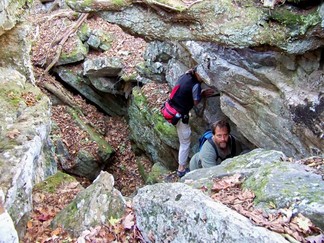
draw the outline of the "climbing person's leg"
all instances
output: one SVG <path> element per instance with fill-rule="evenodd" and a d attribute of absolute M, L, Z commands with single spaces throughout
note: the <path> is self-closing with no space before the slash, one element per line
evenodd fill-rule
<path fill-rule="evenodd" d="M 181 177 L 186 174 L 189 170 L 187 167 L 187 162 L 189 154 L 190 144 L 191 129 L 189 125 L 184 123 L 180 120 L 177 124 L 176 126 L 180 145 L 179 149 L 178 160 L 178 169 L 177 174 Z"/>

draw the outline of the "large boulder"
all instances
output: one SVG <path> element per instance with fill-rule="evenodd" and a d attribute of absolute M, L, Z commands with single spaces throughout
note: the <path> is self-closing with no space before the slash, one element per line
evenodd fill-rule
<path fill-rule="evenodd" d="M 18 243 L 19 241 L 18 235 L 13 223 L 13 221 L 12 219 L 6 210 L 4 210 L 2 203 L 1 201 L 0 206 L 0 242 L 3 243 L 11 242 L 12 243 Z"/>
<path fill-rule="evenodd" d="M 117 92 L 112 91 L 111 93 L 105 93 L 99 90 L 92 86 L 90 80 L 86 77 L 81 74 L 82 68 L 78 67 L 73 70 L 68 67 L 61 66 L 56 68 L 55 67 L 55 71 L 64 83 L 65 83 L 71 87 L 76 90 L 81 94 L 88 100 L 92 102 L 98 106 L 102 110 L 107 114 L 112 116 L 121 115 L 125 115 L 126 109 L 126 101 L 124 97 L 120 95 L 116 94 L 111 94 Z M 98 81 L 93 80 L 93 82 L 97 82 L 98 85 Z"/>
<path fill-rule="evenodd" d="M 208 1 L 194 2 L 190 4 L 182 1 L 162 1 L 146 2 L 142 4 L 132 4 L 132 1 L 126 1 L 120 2 L 116 12 L 116 5 L 109 1 L 105 4 L 102 4 L 97 1 L 85 1 L 69 0 L 66 3 L 73 9 L 80 12 L 99 12 L 100 15 L 109 22 L 117 24 L 135 35 L 140 36 L 149 40 L 189 40 L 211 42 L 235 48 L 241 48 L 261 46 L 270 46 L 277 47 L 290 53 L 302 53 L 306 51 L 316 49 L 323 45 L 323 31 L 321 31 L 323 18 L 322 7 L 320 1 L 316 4 L 309 4 L 310 7 L 306 12 L 302 4 L 293 6 L 289 4 L 283 4 L 271 10 L 263 7 L 261 3 L 252 2 L 241 4 L 230 0 L 220 1 Z M 147 11 L 148 6 L 152 11 Z"/>
<path fill-rule="evenodd" d="M 10 30 L 15 27 L 18 22 L 22 20 L 20 19 L 24 16 L 25 10 L 25 5 L 30 1 L 26 0 L 19 1 L 13 0 L 1 0 L 0 3 L 0 36 L 6 32 Z"/>
<path fill-rule="evenodd" d="M 180 44 L 165 43 L 164 47 L 159 41 L 150 44 L 151 55 L 146 54 L 147 64 L 157 63 L 163 67 L 163 74 L 171 87 L 173 86 L 178 77 L 191 66 L 185 66 L 190 62 L 202 63 L 208 76 L 206 84 L 220 92 L 220 97 L 208 98 L 203 115 L 208 124 L 227 116 L 231 122 L 231 129 L 239 139 L 247 145 L 251 143 L 257 147 L 284 151 L 287 156 L 299 157 L 317 155 L 321 155 L 324 150 L 323 136 L 324 104 L 322 93 L 324 83 L 322 81 L 323 71 L 321 67 L 321 50 L 317 50 L 301 55 L 293 55 L 269 50 L 257 51 L 249 48 L 241 49 L 235 49 L 219 46 L 215 44 L 187 41 Z M 193 128 L 198 124 L 192 124 Z"/>
<path fill-rule="evenodd" d="M 218 166 L 195 170 L 189 173 L 182 178 L 183 181 L 192 180 L 189 184 L 197 188 L 204 186 L 211 187 L 213 178 L 236 174 L 241 174 L 245 179 L 242 187 L 252 190 L 255 194 L 255 204 L 260 207 L 268 211 L 271 209 L 271 205 L 275 205 L 276 209 L 288 207 L 293 209 L 295 213 L 300 213 L 312 220 L 318 227 L 324 229 L 324 196 L 322 192 L 324 191 L 324 183 L 321 175 L 315 173 L 310 167 L 295 163 L 287 162 L 286 156 L 281 152 L 273 150 L 256 149 L 248 153 L 224 161 Z"/>
<path fill-rule="evenodd" d="M 0 142 L 1 146 L 0 155 L 0 169 L 1 175 L 0 182 L 1 186 L 0 191 L 4 198 L 3 203 L 5 208 L 12 218 L 17 230 L 21 235 L 24 231 L 26 221 L 32 208 L 32 191 L 33 185 L 56 172 L 56 163 L 53 161 L 51 152 L 52 146 L 49 140 L 49 134 L 51 125 L 50 116 L 50 105 L 48 97 L 43 94 L 37 87 L 27 82 L 25 76 L 15 70 L 8 68 L 0 68 L 0 91 L 1 89 L 0 102 L 1 107 L 0 116 Z"/>
<path fill-rule="evenodd" d="M 282 243 L 287 241 L 281 236 L 264 228 L 253 225 L 248 219 L 227 207 L 219 202 L 214 201 L 200 190 L 192 188 L 182 183 L 159 183 L 154 185 L 148 186 L 141 188 L 133 200 L 133 206 L 135 210 L 137 225 L 141 232 L 146 242 L 162 242 L 162 239 L 168 242 L 267 242 L 271 243 L 275 242 Z"/>
<path fill-rule="evenodd" d="M 177 164 L 177 154 L 178 140 L 175 126 L 167 123 L 160 113 L 159 109 L 151 109 L 145 96 L 140 88 L 133 88 L 133 94 L 130 105 L 128 109 L 129 119 L 129 124 L 131 132 L 131 139 L 136 143 L 137 147 L 143 151 L 156 163 L 160 163 L 169 168 L 176 168 Z"/>
<path fill-rule="evenodd" d="M 111 162 L 111 158 L 115 152 L 114 150 L 101 134 L 100 134 L 91 126 L 81 119 L 81 114 L 77 111 L 68 107 L 66 110 L 70 116 L 71 120 L 81 129 L 82 129 L 84 134 L 87 134 L 90 138 L 90 140 L 95 142 L 97 147 L 97 152 L 95 153 L 87 148 L 80 148 L 73 154 L 67 147 L 63 139 L 58 136 L 53 138 L 53 142 L 56 146 L 56 157 L 62 169 L 67 172 L 71 174 L 86 178 L 92 181 L 97 177 L 104 168 Z M 54 126 L 54 132 L 61 133 L 64 131 L 56 131 Z"/>
<path fill-rule="evenodd" d="M 187 46 L 194 58 L 199 62 L 203 63 L 210 79 L 210 85 L 221 92 L 220 107 L 227 117 L 236 124 L 240 132 L 251 142 L 258 147 L 285 151 L 288 156 L 300 157 L 323 154 L 324 149 L 323 137 L 324 103 L 322 92 L 324 85 L 322 78 L 324 72 L 321 66 L 321 50 L 312 51 L 302 55 L 292 55 L 269 50 L 257 51 L 250 49 L 232 49 L 210 44 L 187 42 Z"/>
<path fill-rule="evenodd" d="M 11 30 L 0 36 L 0 67 L 9 67 L 16 70 L 26 77 L 27 81 L 32 82 L 30 83 L 35 83 L 35 79 L 34 77 L 32 65 L 30 59 L 31 44 L 29 40 L 29 36 L 31 28 L 29 24 L 23 23 L 19 23 L 13 28 Z M 1 4 L 0 7 L 1 10 Z"/>
<path fill-rule="evenodd" d="M 51 225 L 54 229 L 60 226 L 75 237 L 78 237 L 83 231 L 101 224 L 108 224 L 109 220 L 114 219 L 119 219 L 124 215 L 124 211 L 126 207 L 126 202 L 120 192 L 114 188 L 114 179 L 112 175 L 107 172 L 102 171 L 93 183 L 88 187 L 79 193 L 73 201 L 61 211 L 56 216 L 53 220 Z"/>

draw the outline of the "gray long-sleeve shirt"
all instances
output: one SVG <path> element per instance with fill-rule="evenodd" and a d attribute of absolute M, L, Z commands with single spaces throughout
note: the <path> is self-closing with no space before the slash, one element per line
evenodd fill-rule
<path fill-rule="evenodd" d="M 218 165 L 224 160 L 231 154 L 231 150 L 232 148 L 230 143 L 231 139 L 229 139 L 228 144 L 228 148 L 225 152 L 216 145 L 218 153 L 218 158 L 214 148 L 210 143 L 209 141 L 206 141 L 203 145 L 200 151 L 194 155 L 190 161 L 190 169 L 191 171 L 195 169 L 202 168 L 207 168 Z M 240 143 L 236 138 L 235 141 L 235 145 L 236 147 L 235 156 L 240 155 L 242 152 L 242 147 Z"/>

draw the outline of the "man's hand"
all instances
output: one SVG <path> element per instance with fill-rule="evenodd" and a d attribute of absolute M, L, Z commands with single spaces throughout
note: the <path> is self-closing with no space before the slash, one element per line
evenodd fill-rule
<path fill-rule="evenodd" d="M 206 97 L 207 98 L 216 94 L 215 90 L 214 90 L 211 88 L 206 88 L 208 89 L 203 89 L 201 93 L 202 98 L 203 97 Z"/>

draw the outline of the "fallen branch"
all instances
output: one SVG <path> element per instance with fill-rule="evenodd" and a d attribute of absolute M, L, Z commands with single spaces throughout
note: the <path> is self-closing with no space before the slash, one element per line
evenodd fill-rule
<path fill-rule="evenodd" d="M 45 70 L 44 73 L 47 73 L 57 62 L 58 61 L 62 51 L 64 43 L 67 41 L 71 34 L 73 34 L 86 19 L 88 17 L 89 13 L 82 13 L 79 18 L 74 25 L 69 28 L 65 35 L 59 43 L 58 46 L 55 57 Z"/>
<path fill-rule="evenodd" d="M 74 15 L 76 15 L 76 12 L 75 12 L 71 10 L 64 10 L 62 11 L 54 13 L 56 14 L 52 14 L 49 16 L 45 16 L 46 20 L 44 21 L 51 21 L 52 19 L 59 18 L 69 18 Z"/>
<path fill-rule="evenodd" d="M 65 104 L 75 109 L 79 109 L 78 105 L 75 103 L 68 93 L 66 93 L 64 88 L 59 84 L 54 84 L 50 82 L 44 82 L 43 84 L 44 88 L 54 95 Z"/>

